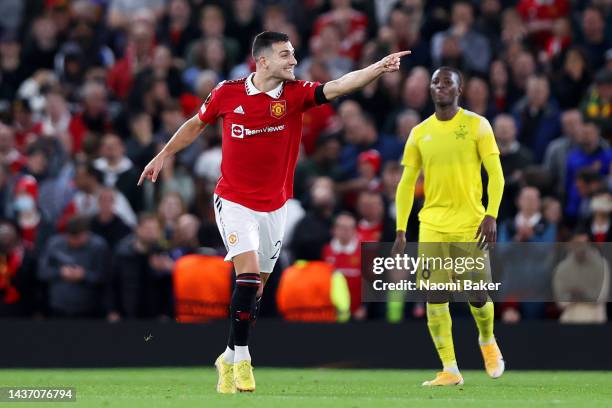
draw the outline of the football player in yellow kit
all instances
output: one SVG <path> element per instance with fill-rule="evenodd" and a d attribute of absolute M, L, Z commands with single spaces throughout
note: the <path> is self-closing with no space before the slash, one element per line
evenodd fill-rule
<path fill-rule="evenodd" d="M 430 85 L 430 91 L 435 107 L 435 113 L 412 129 L 406 144 L 402 161 L 404 169 L 396 194 L 397 220 L 397 233 L 392 253 L 403 253 L 406 245 L 405 231 L 413 203 L 415 184 L 421 170 L 424 175 L 425 203 L 419 214 L 419 251 L 429 243 L 473 243 L 473 247 L 488 245 L 496 241 L 496 219 L 503 192 L 504 180 L 497 146 L 491 126 L 486 118 L 462 108 L 457 104 L 463 88 L 461 73 L 454 68 L 442 67 L 434 72 Z M 462 385 L 463 380 L 456 362 L 451 328 L 452 324 L 449 308 L 450 293 L 442 291 L 428 291 L 427 296 L 427 324 L 444 369 L 433 380 L 424 382 L 424 386 L 451 385 Z M 492 302 L 485 291 L 472 291 L 468 296 L 471 311 L 479 331 L 479 342 L 487 372 L 493 379 L 503 375 L 505 364 L 493 333 L 494 310 Z M 484 208 L 482 202 L 481 168 L 483 164 L 488 175 L 488 207 Z"/>

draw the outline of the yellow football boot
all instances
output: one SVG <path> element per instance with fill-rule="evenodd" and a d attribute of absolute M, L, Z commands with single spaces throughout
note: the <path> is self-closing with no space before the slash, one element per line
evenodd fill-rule
<path fill-rule="evenodd" d="M 234 380 L 234 364 L 227 363 L 224 359 L 224 354 L 222 353 L 215 362 L 215 366 L 217 370 L 218 376 L 218 381 L 216 389 L 218 393 L 227 394 L 232 394 L 236 392 L 236 386 Z"/>
<path fill-rule="evenodd" d="M 249 360 L 244 360 L 234 364 L 234 382 L 237 390 L 241 392 L 254 392 L 256 387 L 255 383 L 255 379 L 253 373 L 253 368 Z"/>
<path fill-rule="evenodd" d="M 505 363 L 503 357 L 495 339 L 492 343 L 480 346 L 484 361 L 487 374 L 492 378 L 498 378 L 504 373 L 505 367 Z"/>
<path fill-rule="evenodd" d="M 426 381 L 421 385 L 426 386 L 444 386 L 459 385 L 463 385 L 464 383 L 463 377 L 459 373 L 457 375 L 447 371 L 437 372 L 437 374 L 434 380 Z"/>

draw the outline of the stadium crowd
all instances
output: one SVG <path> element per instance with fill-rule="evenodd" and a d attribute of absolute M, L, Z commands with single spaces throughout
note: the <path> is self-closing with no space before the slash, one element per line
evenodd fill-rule
<path fill-rule="evenodd" d="M 135 187 L 144 166 L 187 118 L 192 116 L 217 82 L 246 76 L 255 66 L 250 54 L 252 37 L 263 30 L 287 32 L 296 51 L 298 78 L 324 82 L 371 63 L 390 52 L 412 49 L 397 73 L 389 74 L 339 102 L 315 107 L 304 114 L 303 145 L 281 258 L 266 290 L 261 316 L 279 315 L 275 294 L 284 271 L 297 260 L 325 261 L 344 274 L 351 294 L 352 319 L 385 318 L 394 321 L 425 316 L 423 304 L 360 304 L 359 242 L 394 241 L 395 191 L 403 170 L 399 162 L 410 129 L 433 113 L 428 84 L 435 67 L 448 64 L 464 73 L 462 106 L 487 118 L 492 124 L 501 154 L 506 187 L 498 224 L 500 242 L 610 241 L 612 202 L 612 5 L 606 0 L 484 0 L 480 1 L 368 0 L 229 0 L 2 0 L 0 8 L 0 316 L 128 318 L 175 318 L 176 274 L 182 258 L 191 253 L 224 255 L 224 246 L 213 219 L 212 193 L 220 172 L 220 127 L 208 126 L 198 140 L 166 163 L 158 182 Z M 602 292 L 594 305 L 572 305 L 567 302 L 506 302 L 497 312 L 507 322 L 528 318 L 561 318 L 570 321 L 605 321 L 607 293 Z M 579 259 L 564 259 L 554 277 L 535 267 L 526 278 L 555 288 L 555 294 L 584 291 L 584 279 L 572 275 L 574 262 L 601 256 L 589 251 Z M 409 223 L 408 239 L 417 240 L 417 212 L 423 200 L 423 187 L 417 185 L 415 207 Z M 208 273 L 207 297 L 214 288 L 215 273 Z M 231 291 L 220 289 L 218 303 Z"/>

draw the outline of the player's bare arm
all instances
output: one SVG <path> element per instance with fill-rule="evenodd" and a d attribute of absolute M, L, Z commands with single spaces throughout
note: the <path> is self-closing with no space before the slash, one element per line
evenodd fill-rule
<path fill-rule="evenodd" d="M 396 221 L 396 236 L 392 251 L 392 256 L 404 253 L 406 245 L 406 235 L 405 233 L 409 216 L 411 211 L 414 199 L 415 186 L 420 170 L 414 167 L 406 166 L 403 171 L 402 176 L 398 185 L 396 193 L 396 210 L 397 214 Z"/>
<path fill-rule="evenodd" d="M 339 78 L 326 83 L 323 88 L 323 92 L 327 100 L 331 100 L 340 96 L 359 90 L 385 73 L 398 71 L 400 67 L 400 61 L 403 56 L 409 55 L 411 51 L 407 50 L 388 55 L 379 61 L 370 65 L 363 69 L 350 72 Z"/>
<path fill-rule="evenodd" d="M 137 184 L 140 186 L 145 179 L 149 179 L 153 182 L 156 182 L 159 173 L 163 167 L 164 160 L 169 157 L 175 154 L 192 143 L 197 137 L 203 129 L 205 125 L 199 118 L 198 115 L 195 115 L 185 122 L 176 132 L 173 136 L 163 148 L 147 165 L 144 169 Z"/>
<path fill-rule="evenodd" d="M 499 155 L 489 155 L 483 159 L 483 164 L 488 176 L 488 186 L 487 190 L 489 199 L 489 203 L 484 217 L 476 233 L 476 237 L 481 248 L 489 247 L 495 243 L 497 238 L 496 218 L 503 194 L 503 189 L 505 183 Z"/>

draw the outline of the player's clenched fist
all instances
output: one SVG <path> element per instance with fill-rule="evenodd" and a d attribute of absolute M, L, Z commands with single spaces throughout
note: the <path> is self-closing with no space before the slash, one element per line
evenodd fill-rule
<path fill-rule="evenodd" d="M 149 179 L 153 182 L 156 182 L 159 173 L 163 167 L 164 160 L 164 156 L 157 155 L 150 161 L 144 169 L 142 173 L 138 182 L 138 186 L 142 185 L 142 184 L 145 179 Z"/>

